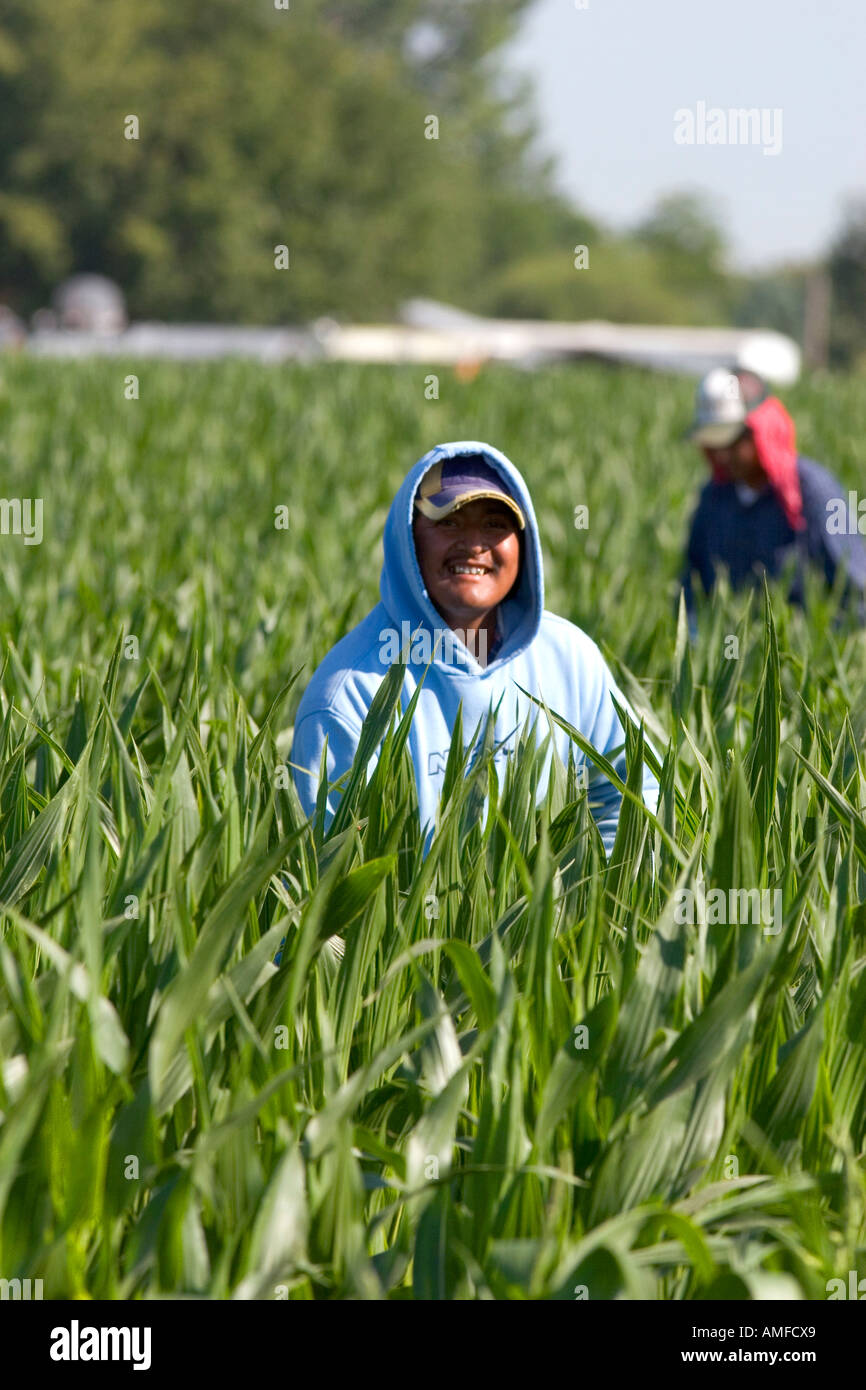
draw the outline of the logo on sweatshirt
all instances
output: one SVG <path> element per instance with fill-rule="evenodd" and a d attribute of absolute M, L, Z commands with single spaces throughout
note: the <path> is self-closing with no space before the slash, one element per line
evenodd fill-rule
<path fill-rule="evenodd" d="M 440 776 L 444 774 L 449 754 L 449 748 L 444 750 L 428 753 L 428 776 Z M 502 761 L 513 753 L 514 749 L 513 744 L 507 744 L 493 750 L 494 761 Z M 471 752 L 471 745 L 464 748 L 464 753 L 467 757 Z"/>

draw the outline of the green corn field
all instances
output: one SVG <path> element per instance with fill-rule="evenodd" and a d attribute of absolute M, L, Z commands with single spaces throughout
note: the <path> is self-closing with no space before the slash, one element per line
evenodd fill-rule
<path fill-rule="evenodd" d="M 0 1277 L 43 1280 L 45 1298 L 378 1299 L 827 1299 L 830 1280 L 866 1276 L 866 635 L 814 584 L 807 616 L 786 606 L 781 584 L 704 602 L 693 645 L 675 600 L 687 522 L 706 465 L 683 439 L 693 383 L 582 364 L 532 374 L 490 369 L 469 383 L 443 371 L 437 401 L 425 398 L 425 369 L 30 361 L 6 356 L 0 369 L 3 496 L 43 499 L 42 544 L 0 534 Z M 628 724 L 629 783 L 609 863 L 572 766 L 556 765 L 541 805 L 535 806 L 542 747 L 528 740 L 498 779 L 491 758 L 466 766 L 462 737 L 454 736 L 439 831 L 423 857 L 395 665 L 368 719 L 364 740 L 383 749 L 369 786 L 355 767 L 333 826 L 305 822 L 285 767 L 299 695 L 325 652 L 377 602 L 383 519 L 405 471 L 435 442 L 486 439 L 513 459 L 532 489 L 545 553 L 546 606 L 581 625 L 600 645 L 642 724 Z M 804 451 L 856 488 L 866 475 L 866 396 L 854 380 L 823 378 L 786 393 Z M 752 890 L 775 908 L 757 921 L 680 908 Z M 651 761 L 662 787 L 656 816 L 640 803 L 641 758 Z"/>

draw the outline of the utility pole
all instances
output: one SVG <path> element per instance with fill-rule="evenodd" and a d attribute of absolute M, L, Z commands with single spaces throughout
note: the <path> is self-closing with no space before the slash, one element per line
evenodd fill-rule
<path fill-rule="evenodd" d="M 831 296 L 830 279 L 825 266 L 817 266 L 806 273 L 803 330 L 803 354 L 805 366 L 812 369 L 826 368 L 828 361 L 830 326 Z"/>

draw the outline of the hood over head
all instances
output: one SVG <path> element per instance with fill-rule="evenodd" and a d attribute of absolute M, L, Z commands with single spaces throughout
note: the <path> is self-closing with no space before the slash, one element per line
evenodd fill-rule
<path fill-rule="evenodd" d="M 525 650 L 538 633 L 544 606 L 542 557 L 537 524 L 529 491 L 518 469 L 499 450 L 479 441 L 460 441 L 436 445 L 411 468 L 391 504 L 384 530 L 384 559 L 380 584 L 381 600 L 398 630 L 407 621 L 413 633 L 421 627 L 431 634 L 447 626 L 427 593 L 416 554 L 412 525 L 415 496 L 422 478 L 434 464 L 468 455 L 480 455 L 497 473 L 520 506 L 525 520 L 523 556 L 516 587 L 511 596 L 498 605 L 503 642 L 486 668 L 481 666 L 467 650 L 466 661 L 456 665 L 441 655 L 441 647 L 434 651 L 434 664 L 446 665 L 450 671 L 478 676 Z"/>

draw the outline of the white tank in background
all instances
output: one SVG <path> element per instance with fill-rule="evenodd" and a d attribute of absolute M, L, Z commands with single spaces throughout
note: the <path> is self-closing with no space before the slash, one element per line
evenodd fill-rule
<path fill-rule="evenodd" d="M 77 274 L 64 281 L 57 289 L 53 297 L 54 321 L 57 329 L 111 336 L 124 332 L 128 324 L 125 300 L 121 289 L 109 278 L 96 274 Z"/>

